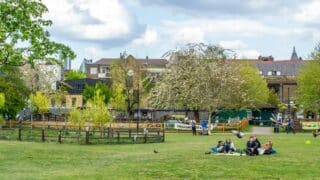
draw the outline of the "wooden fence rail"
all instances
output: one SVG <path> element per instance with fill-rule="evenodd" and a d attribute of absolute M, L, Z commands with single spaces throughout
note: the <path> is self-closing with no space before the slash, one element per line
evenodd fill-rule
<path fill-rule="evenodd" d="M 137 133 L 137 129 L 120 128 L 104 127 L 103 128 L 93 127 L 88 128 L 82 127 L 69 127 L 67 128 L 63 126 L 55 127 L 57 126 L 48 126 L 44 127 L 34 126 L 31 127 L 27 124 L 20 124 L 16 127 L 17 126 L 12 127 L 8 126 L 0 129 L 0 139 L 12 140 L 27 141 L 52 142 L 64 143 L 95 144 L 112 144 L 135 143 L 147 143 L 164 142 L 165 138 L 165 132 L 163 128 L 151 128 L 146 130 L 140 128 Z"/>

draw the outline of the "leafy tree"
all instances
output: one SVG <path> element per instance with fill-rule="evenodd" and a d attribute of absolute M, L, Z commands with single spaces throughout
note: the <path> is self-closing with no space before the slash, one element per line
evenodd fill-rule
<path fill-rule="evenodd" d="M 0 108 L 3 108 L 5 103 L 5 97 L 4 93 L 0 93 Z"/>
<path fill-rule="evenodd" d="M 305 110 L 309 110 L 315 112 L 319 112 L 320 108 L 320 75 L 319 77 L 320 71 L 320 43 L 315 49 L 315 50 L 311 55 L 312 60 L 306 62 L 302 68 L 301 68 L 299 73 L 297 77 L 297 101 L 299 105 L 302 105 Z"/>
<path fill-rule="evenodd" d="M 71 70 L 67 72 L 65 78 L 67 80 L 81 79 L 86 78 L 86 74 L 84 72 Z"/>
<path fill-rule="evenodd" d="M 242 64 L 226 60 L 232 58 L 232 51 L 225 50 L 218 46 L 199 44 L 190 44 L 184 48 L 169 53 L 169 68 L 162 77 L 161 81 L 157 82 L 150 97 L 151 103 L 154 107 L 161 108 L 181 108 L 195 111 L 196 120 L 199 120 L 199 110 L 208 110 L 210 115 L 220 108 L 232 109 L 253 108 L 266 102 L 268 97 L 268 91 L 266 82 L 260 76 L 257 68 L 246 64 Z"/>
<path fill-rule="evenodd" d="M 22 109 L 26 106 L 26 101 L 28 98 L 30 91 L 23 80 L 21 79 L 21 75 L 20 71 L 17 67 L 4 65 L 0 67 L 0 92 L 4 93 L 5 104 L 4 102 L 5 106 L 1 109 L 0 107 L 0 114 L 6 115 L 10 118 L 15 118 L 16 114 Z"/>
<path fill-rule="evenodd" d="M 122 84 L 113 84 L 112 87 L 112 96 L 110 100 L 110 106 L 114 109 L 121 111 L 125 111 L 126 109 L 126 96 L 124 92 L 124 86 L 123 88 Z"/>
<path fill-rule="evenodd" d="M 102 95 L 104 99 L 104 103 L 107 104 L 108 104 L 112 95 L 111 88 L 108 86 L 100 82 L 99 82 L 94 86 L 92 86 L 86 85 L 84 90 L 82 94 L 85 101 L 88 101 L 89 99 L 93 99 L 95 95 L 95 93 L 99 90 L 101 95 Z"/>
<path fill-rule="evenodd" d="M 250 64 L 236 64 L 238 67 L 238 74 L 240 82 L 240 86 L 238 100 L 234 100 L 234 102 L 238 103 L 237 107 L 242 108 L 256 108 L 262 105 L 263 105 L 267 104 L 269 96 L 269 90 L 267 86 L 267 82 L 260 76 L 259 71 L 256 67 Z"/>
<path fill-rule="evenodd" d="M 278 105 L 279 112 L 281 113 L 282 117 L 283 120 L 285 115 L 285 111 L 286 111 L 288 107 L 287 104 L 280 102 Z"/>
<path fill-rule="evenodd" d="M 64 60 L 68 58 L 72 59 L 76 58 L 74 52 L 68 47 L 62 44 L 57 43 L 49 39 L 50 35 L 46 29 L 53 23 L 49 20 L 43 19 L 43 15 L 48 12 L 47 7 L 39 0 L 7 0 L 3 1 L 0 1 L 0 65 L 10 65 L 19 66 L 27 63 L 34 64 L 34 62 L 39 60 L 44 61 L 59 62 L 58 58 Z"/>
<path fill-rule="evenodd" d="M 90 99 L 89 104 L 87 107 L 86 117 L 88 118 L 89 116 L 91 122 L 96 126 L 98 126 L 100 129 L 108 123 L 112 121 L 112 117 L 111 114 L 107 108 L 105 103 L 104 101 L 105 97 L 101 94 L 100 90 L 96 90 L 93 99 Z"/>
<path fill-rule="evenodd" d="M 5 103 L 5 97 L 4 93 L 0 93 L 0 109 L 2 109 L 4 107 Z M 5 121 L 4 120 L 3 115 L 0 114 L 0 127 L 5 124 Z"/>
<path fill-rule="evenodd" d="M 140 106 L 147 106 L 147 97 L 149 93 L 151 85 L 149 77 L 147 72 L 140 62 L 139 62 L 131 55 L 128 56 L 123 56 L 122 59 L 113 62 L 111 66 L 111 75 L 113 83 L 117 86 L 120 84 L 125 92 L 125 96 L 127 100 L 127 112 L 131 115 L 133 114 L 133 110 L 136 105 L 140 104 Z M 132 77 L 128 76 L 129 71 L 133 72 Z"/>
<path fill-rule="evenodd" d="M 270 89 L 269 91 L 268 102 L 267 100 L 268 104 L 269 104 L 276 107 L 280 102 L 279 98 L 278 97 L 273 89 Z"/>
<path fill-rule="evenodd" d="M 80 110 L 75 107 L 74 107 L 70 113 L 69 114 L 69 120 L 72 125 L 77 126 L 80 128 L 81 127 L 85 125 L 85 119 L 83 118 L 81 110 Z"/>
<path fill-rule="evenodd" d="M 228 54 L 220 54 L 225 52 L 223 49 L 217 46 L 209 46 L 202 44 L 190 44 L 176 51 L 170 51 L 164 55 L 169 58 L 169 64 L 168 69 L 164 74 L 161 81 L 157 82 L 155 88 L 154 87 L 150 98 L 152 106 L 159 108 L 179 108 L 193 110 L 195 114 L 196 120 L 199 120 L 199 109 L 206 109 L 210 111 L 218 107 L 222 107 L 222 103 L 225 103 L 221 99 L 221 92 L 225 91 L 224 86 L 228 85 L 227 81 L 222 82 L 221 80 L 226 80 L 226 76 L 232 72 L 230 71 L 225 71 L 230 68 L 224 64 Z M 222 71 L 222 69 L 226 70 Z"/>
<path fill-rule="evenodd" d="M 44 92 L 38 91 L 37 91 L 35 95 L 33 94 L 30 95 L 30 99 L 32 103 L 36 109 L 34 110 L 42 115 L 43 126 L 44 124 L 44 114 L 48 112 L 50 105 L 49 98 Z"/>

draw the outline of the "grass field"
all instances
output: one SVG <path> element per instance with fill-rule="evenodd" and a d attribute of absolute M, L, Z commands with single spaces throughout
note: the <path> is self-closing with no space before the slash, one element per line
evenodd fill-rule
<path fill-rule="evenodd" d="M 205 155 L 204 152 L 209 150 L 212 145 L 215 145 L 217 140 L 222 140 L 227 137 L 232 137 L 237 147 L 244 147 L 247 137 L 244 139 L 236 139 L 231 135 L 226 135 L 216 134 L 209 136 L 198 136 L 194 137 L 189 134 L 167 134 L 165 143 L 151 144 L 107 145 L 84 145 L 68 144 L 21 142 L 13 141 L 0 141 L 0 170 L 1 174 L 0 179 L 152 179 L 156 178 L 165 179 L 183 179 L 187 178 L 194 179 L 320 179 L 320 139 L 315 139 L 309 134 L 284 134 L 264 136 L 257 137 L 263 142 L 270 139 L 274 142 L 274 147 L 278 153 L 270 156 L 265 155 L 253 157 L 239 156 L 223 156 Z M 313 142 L 309 145 L 304 144 L 307 139 Z M 154 148 L 159 151 L 158 155 L 153 153 Z"/>

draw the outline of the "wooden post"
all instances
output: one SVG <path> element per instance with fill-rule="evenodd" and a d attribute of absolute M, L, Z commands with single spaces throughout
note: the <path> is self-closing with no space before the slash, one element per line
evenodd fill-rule
<path fill-rule="evenodd" d="M 131 138 L 132 134 L 131 129 L 129 129 L 129 138 Z"/>
<path fill-rule="evenodd" d="M 45 140 L 45 135 L 44 131 L 45 131 L 43 127 L 41 131 L 41 138 L 43 143 Z"/>
<path fill-rule="evenodd" d="M 107 139 L 108 138 L 110 138 L 110 127 L 108 127 Z"/>
<path fill-rule="evenodd" d="M 61 130 L 59 130 L 58 138 L 58 142 L 61 144 L 62 143 L 61 138 Z"/>
<path fill-rule="evenodd" d="M 160 130 L 158 130 L 157 133 L 158 136 L 160 136 Z"/>
<path fill-rule="evenodd" d="M 223 123 L 223 134 L 225 130 L 225 123 Z"/>
<path fill-rule="evenodd" d="M 21 137 L 21 127 L 19 127 L 18 132 L 18 140 L 21 141 L 22 140 Z"/>
<path fill-rule="evenodd" d="M 166 141 L 165 140 L 165 133 L 164 122 L 162 126 L 163 126 L 163 137 L 162 142 Z"/>
<path fill-rule="evenodd" d="M 147 143 L 147 134 L 148 133 L 144 134 L 144 143 Z"/>
<path fill-rule="evenodd" d="M 86 130 L 86 134 L 85 141 L 86 144 L 89 144 L 89 130 Z"/>
<path fill-rule="evenodd" d="M 117 131 L 117 142 L 120 143 L 120 133 L 121 132 Z"/>

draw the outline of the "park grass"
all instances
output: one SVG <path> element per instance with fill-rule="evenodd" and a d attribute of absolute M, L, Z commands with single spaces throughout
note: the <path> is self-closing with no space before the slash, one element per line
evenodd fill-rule
<path fill-rule="evenodd" d="M 244 147 L 247 137 L 244 139 L 237 139 L 233 136 L 228 134 L 214 134 L 210 136 L 197 136 L 195 137 L 190 134 L 167 134 L 165 143 L 149 144 L 105 145 L 88 145 L 45 143 L 24 142 L 10 141 L 0 141 L 0 170 L 1 174 L 0 179 L 320 179 L 320 139 L 314 139 L 311 134 L 283 134 L 259 136 L 260 141 L 272 140 L 278 153 L 274 155 L 268 155 L 252 157 L 240 156 L 223 156 L 205 155 L 204 152 L 209 150 L 212 145 L 215 145 L 217 140 L 222 140 L 227 137 L 233 137 L 236 146 Z M 304 144 L 307 139 L 313 142 L 309 145 Z M 155 148 L 159 153 L 155 154 L 152 152 Z"/>

